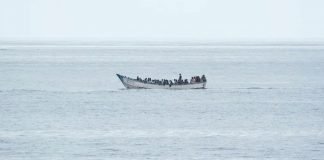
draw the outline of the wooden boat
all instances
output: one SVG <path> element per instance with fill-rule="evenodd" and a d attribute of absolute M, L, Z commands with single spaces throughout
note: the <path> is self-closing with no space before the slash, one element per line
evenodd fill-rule
<path fill-rule="evenodd" d="M 206 83 L 208 82 L 201 82 L 184 84 L 180 84 L 164 85 L 148 82 L 146 82 L 131 78 L 118 74 L 116 74 L 121 81 L 124 86 L 128 89 L 203 89 L 206 87 Z"/>

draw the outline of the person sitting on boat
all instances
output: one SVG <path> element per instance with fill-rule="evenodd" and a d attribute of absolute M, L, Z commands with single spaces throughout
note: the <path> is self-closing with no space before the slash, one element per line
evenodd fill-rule
<path fill-rule="evenodd" d="M 196 76 L 196 82 L 198 82 L 199 83 L 201 79 L 200 78 L 199 76 Z"/>
<path fill-rule="evenodd" d="M 188 79 L 185 79 L 184 84 L 188 84 Z"/>
<path fill-rule="evenodd" d="M 169 85 L 169 81 L 167 80 L 165 80 L 165 85 Z"/>
<path fill-rule="evenodd" d="M 194 82 L 194 77 L 191 77 L 190 83 L 194 83 L 195 81 Z"/>

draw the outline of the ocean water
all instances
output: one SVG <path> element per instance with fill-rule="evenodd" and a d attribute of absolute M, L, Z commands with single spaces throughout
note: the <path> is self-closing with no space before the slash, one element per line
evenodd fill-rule
<path fill-rule="evenodd" d="M 163 44 L 135 43 L 121 44 L 117 43 L 88 45 L 82 44 L 25 44 L 5 43 L 0 46 L 0 159 L 6 160 L 69 159 L 114 159 L 118 160 L 139 159 L 254 159 L 324 159 L 324 45 L 273 45 L 269 44 L 255 45 L 194 44 L 196 43 L 178 44 L 169 43 Z M 184 78 L 205 74 L 208 80 L 207 89 L 193 90 L 126 90 L 116 76 L 116 72 L 132 77 L 138 76 L 145 77 L 173 79 L 181 72 Z"/>

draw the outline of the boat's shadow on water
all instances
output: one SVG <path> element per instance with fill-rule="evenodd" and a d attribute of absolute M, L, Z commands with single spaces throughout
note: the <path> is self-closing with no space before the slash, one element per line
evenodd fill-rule
<path fill-rule="evenodd" d="M 283 88 L 266 87 L 248 87 L 244 88 L 201 88 L 185 89 L 146 89 L 148 88 L 135 89 L 119 88 L 118 91 L 144 91 L 142 90 L 149 91 L 192 91 L 207 90 L 211 91 L 212 90 L 266 90 L 281 89 L 285 89 Z"/>
<path fill-rule="evenodd" d="M 118 91 L 185 91 L 200 90 L 209 90 L 207 89 L 211 90 L 208 88 L 204 88 L 188 89 L 149 89 L 145 88 L 135 89 L 131 88 L 133 89 L 121 88 L 119 88 Z"/>

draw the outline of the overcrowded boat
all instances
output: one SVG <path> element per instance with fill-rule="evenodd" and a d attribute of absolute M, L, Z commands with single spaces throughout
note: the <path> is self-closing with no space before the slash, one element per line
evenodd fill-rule
<path fill-rule="evenodd" d="M 141 78 L 137 76 L 137 78 L 132 78 L 118 74 L 116 74 L 121 81 L 124 86 L 128 89 L 204 89 L 206 86 L 207 80 L 205 75 L 199 76 L 193 76 L 189 82 L 188 79 L 182 79 L 182 75 L 180 73 L 178 79 L 171 80 L 163 79 Z"/>

